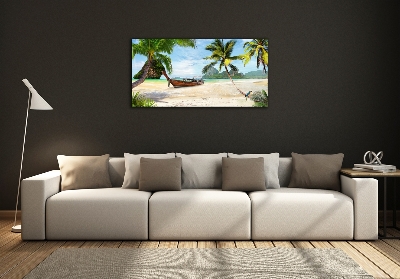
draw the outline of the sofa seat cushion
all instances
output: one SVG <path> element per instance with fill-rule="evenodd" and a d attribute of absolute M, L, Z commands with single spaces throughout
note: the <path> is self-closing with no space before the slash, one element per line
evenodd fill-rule
<path fill-rule="evenodd" d="M 229 191 L 230 192 L 215 189 L 184 189 L 181 191 L 170 192 L 172 191 L 157 192 L 152 195 L 149 201 L 149 239 L 154 240 L 246 240 L 250 239 L 251 206 L 249 196 L 245 192 Z"/>
<path fill-rule="evenodd" d="M 66 240 L 120 240 L 137 239 L 144 240 L 148 238 L 148 203 L 151 193 L 142 191 L 135 189 L 111 188 L 105 188 L 101 189 L 91 189 L 69 190 L 57 193 L 46 200 L 46 239 L 53 240 L 59 239 Z"/>
<path fill-rule="evenodd" d="M 249 194 L 252 205 L 252 240 L 348 240 L 353 239 L 354 222 L 353 205 L 352 199 L 338 191 L 315 189 L 287 188 L 281 188 L 279 189 L 268 189 L 265 191 L 253 192 Z"/>

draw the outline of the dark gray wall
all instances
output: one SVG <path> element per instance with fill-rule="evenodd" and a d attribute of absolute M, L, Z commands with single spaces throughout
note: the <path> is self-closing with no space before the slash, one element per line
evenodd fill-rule
<path fill-rule="evenodd" d="M 353 163 L 360 162 L 366 150 L 385 151 L 384 162 L 400 165 L 398 128 L 400 56 L 399 49 L 399 1 L 353 0 L 302 0 L 246 1 L 242 2 L 209 0 L 201 1 L 40 1 L 0 0 L 0 96 L 1 110 L 0 209 L 13 209 L 16 195 L 28 90 L 20 80 L 27 78 L 44 98 L 54 107 L 53 111 L 30 111 L 23 174 L 23 178 L 58 167 L 55 155 L 97 155 L 108 153 L 112 156 L 123 156 L 123 152 L 146 153 L 170 152 L 197 153 L 234 152 L 239 153 L 257 153 L 280 152 L 282 156 L 290 156 L 290 152 L 307 153 L 345 153 L 344 166 L 349 168 Z M 268 37 L 270 48 L 269 81 L 270 107 L 266 109 L 238 108 L 180 108 L 130 109 L 130 93 L 131 61 L 130 42 L 133 37 L 186 37 L 203 38 L 226 37 Z"/>

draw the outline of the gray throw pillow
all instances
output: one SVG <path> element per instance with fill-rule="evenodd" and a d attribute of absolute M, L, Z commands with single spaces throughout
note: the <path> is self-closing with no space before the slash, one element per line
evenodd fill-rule
<path fill-rule="evenodd" d="M 222 190 L 227 191 L 243 191 L 247 192 L 256 191 L 261 191 L 266 190 L 265 186 L 264 163 L 264 158 L 260 157 L 261 158 L 222 158 Z"/>
<path fill-rule="evenodd" d="M 278 175 L 279 163 L 279 153 L 261 154 L 242 154 L 240 155 L 232 153 L 228 153 L 228 157 L 233 158 L 256 158 L 263 157 L 264 159 L 264 171 L 266 187 L 268 189 L 273 189 L 280 188 L 280 183 Z"/>
<path fill-rule="evenodd" d="M 159 154 L 136 154 L 124 153 L 125 163 L 125 173 L 122 188 L 133 188 L 137 189 L 139 187 L 140 169 L 140 158 L 142 157 L 158 159 L 175 158 L 175 153 Z"/>
<path fill-rule="evenodd" d="M 302 154 L 292 153 L 292 172 L 290 182 L 288 186 L 290 188 L 300 188 L 323 189 L 341 191 L 340 177 L 339 173 L 341 168 L 344 155 L 343 153 L 335 154 Z"/>
<path fill-rule="evenodd" d="M 141 157 L 140 162 L 140 171 L 139 190 L 142 191 L 154 192 L 157 191 L 181 191 L 181 176 L 182 158 L 162 159 L 154 159 Z"/>
<path fill-rule="evenodd" d="M 100 156 L 72 156 L 58 155 L 57 158 L 61 174 L 61 191 L 74 189 L 97 188 L 112 188 L 108 169 L 109 165 L 109 154 Z"/>

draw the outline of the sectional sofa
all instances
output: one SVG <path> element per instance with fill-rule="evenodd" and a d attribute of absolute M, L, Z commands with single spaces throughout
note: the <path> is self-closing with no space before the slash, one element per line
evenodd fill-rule
<path fill-rule="evenodd" d="M 370 178 L 350 178 L 336 174 L 340 185 L 340 190 L 325 189 L 322 184 L 320 189 L 304 187 L 289 187 L 294 170 L 292 158 L 280 158 L 278 153 L 237 155 L 229 153 L 211 154 L 150 154 L 134 155 L 126 153 L 124 158 L 106 158 L 107 169 L 110 186 L 73 189 L 77 179 L 69 181 L 70 189 L 63 185 L 67 180 L 64 167 L 22 180 L 21 208 L 22 212 L 22 239 L 27 240 L 206 240 L 373 240 L 378 238 L 377 180 Z M 162 187 L 155 191 L 146 191 L 140 188 L 145 170 L 142 158 L 180 158 L 179 173 L 179 189 L 169 190 Z M 224 162 L 228 158 L 263 158 L 264 188 L 254 191 L 240 190 L 240 185 L 245 183 L 246 175 L 252 179 L 261 166 L 256 162 L 251 168 L 242 167 L 238 170 L 233 169 L 238 176 L 230 182 L 239 190 L 228 190 L 223 188 L 228 186 Z M 167 180 L 172 170 L 153 166 L 148 180 L 154 180 L 159 173 L 164 173 L 160 178 Z M 107 180 L 95 172 L 91 177 L 95 180 Z M 69 169 L 70 175 L 75 173 Z"/>

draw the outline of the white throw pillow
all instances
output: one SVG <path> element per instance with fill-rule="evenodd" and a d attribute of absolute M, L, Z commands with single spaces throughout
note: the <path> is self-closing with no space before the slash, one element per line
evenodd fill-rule
<path fill-rule="evenodd" d="M 185 154 L 177 153 L 176 156 L 182 158 L 182 189 L 222 189 L 222 157 L 227 157 L 227 153 L 211 154 Z"/>
<path fill-rule="evenodd" d="M 146 158 L 161 159 L 175 158 L 175 153 L 159 154 L 136 154 L 124 153 L 125 163 L 125 170 L 124 181 L 122 187 L 123 188 L 132 188 L 139 189 L 140 169 L 140 158 L 142 157 Z"/>
<path fill-rule="evenodd" d="M 264 159 L 264 168 L 265 176 L 266 188 L 269 189 L 280 188 L 279 180 L 278 176 L 279 160 L 279 153 L 261 154 L 242 154 L 240 155 L 232 153 L 228 153 L 228 157 L 235 158 L 256 158 L 263 157 Z"/>

